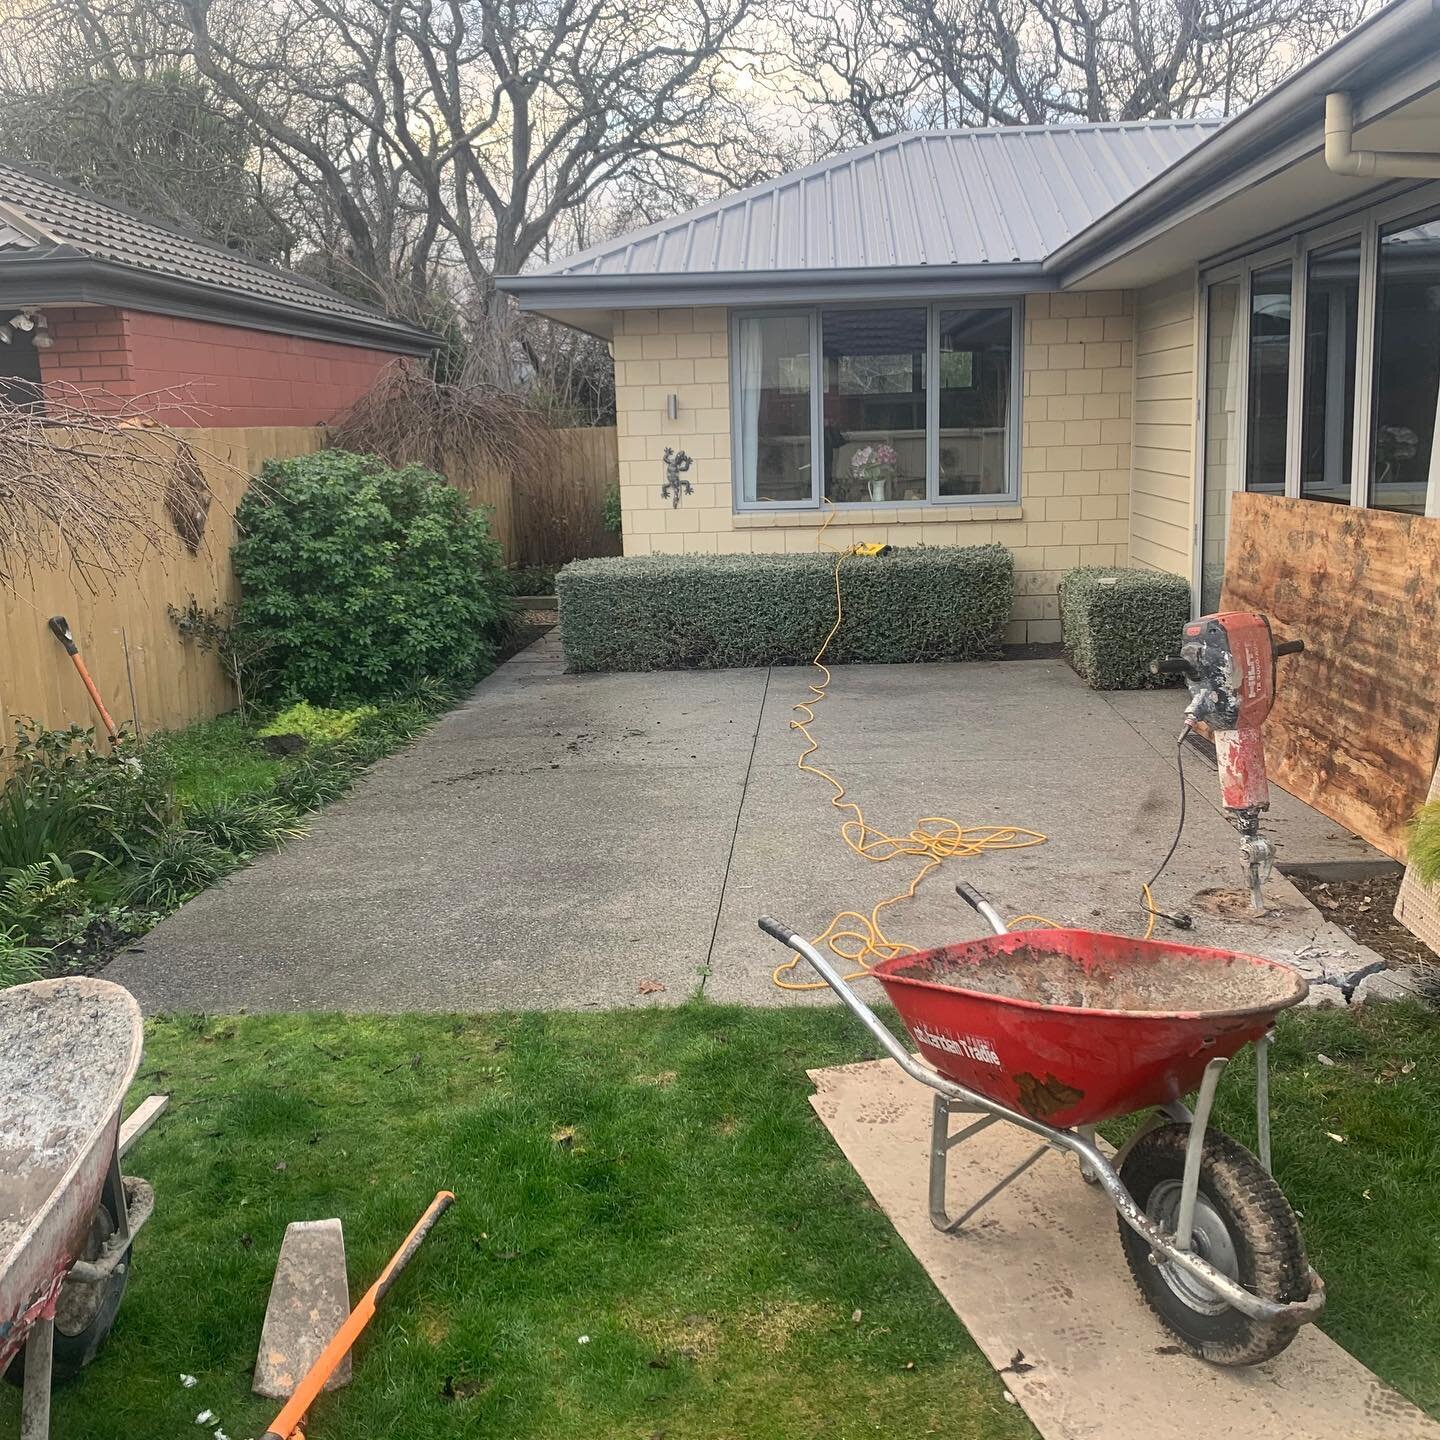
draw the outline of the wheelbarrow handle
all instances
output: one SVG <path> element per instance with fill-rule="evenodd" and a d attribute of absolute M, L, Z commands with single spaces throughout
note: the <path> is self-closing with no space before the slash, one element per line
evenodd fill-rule
<path fill-rule="evenodd" d="M 929 1067 L 918 1064 L 908 1051 L 822 953 L 806 940 L 781 922 L 767 916 L 759 919 L 758 924 L 762 931 L 804 957 L 891 1058 L 913 1077 L 934 1088 L 954 1089 Z"/>
<path fill-rule="evenodd" d="M 988 923 L 995 934 L 1000 935 L 1009 933 L 1009 927 L 1003 918 L 990 901 L 974 887 L 965 882 L 958 882 L 955 887 L 956 893 L 968 904 Z"/>

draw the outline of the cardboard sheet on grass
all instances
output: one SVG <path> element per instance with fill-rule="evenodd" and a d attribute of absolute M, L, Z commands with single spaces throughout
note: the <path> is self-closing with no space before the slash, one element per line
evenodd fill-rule
<path fill-rule="evenodd" d="M 1287 498 L 1241 493 L 1233 495 L 1221 609 L 1258 610 L 1268 615 L 1280 636 L 1305 640 L 1306 653 L 1281 662 L 1276 704 L 1264 727 L 1268 773 L 1285 789 L 1401 861 L 1405 852 L 1404 827 L 1428 791 L 1440 746 L 1440 666 L 1435 665 L 1435 637 L 1440 631 L 1440 520 Z"/>
<path fill-rule="evenodd" d="M 809 1072 L 818 1089 L 811 1103 L 858 1173 L 1045 1440 L 1283 1440 L 1440 1440 L 1440 1427 L 1313 1326 L 1305 1328 L 1282 1356 L 1254 1369 L 1222 1370 L 1181 1354 L 1138 1296 L 1123 1259 L 1113 1209 L 1103 1195 L 1079 1180 L 1074 1162 L 1051 1152 L 983 1211 L 960 1236 L 942 1236 L 929 1222 L 926 1194 L 931 1093 L 883 1061 Z M 950 1186 L 952 1214 L 970 1203 L 1035 1147 L 1030 1137 L 998 1124 L 951 1152 Z"/>

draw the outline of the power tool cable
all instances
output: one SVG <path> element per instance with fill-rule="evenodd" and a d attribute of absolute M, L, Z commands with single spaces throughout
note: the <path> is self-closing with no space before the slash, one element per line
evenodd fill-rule
<path fill-rule="evenodd" d="M 806 746 L 797 761 L 797 768 L 825 780 L 832 788 L 831 806 L 848 816 L 839 827 L 843 841 L 854 854 L 875 864 L 907 858 L 920 860 L 920 865 L 907 887 L 879 901 L 868 914 L 852 910 L 840 911 L 813 942 L 854 967 L 843 977 L 849 981 L 867 975 L 873 964 L 903 953 L 917 953 L 923 948 L 887 935 L 881 922 L 882 911 L 914 897 L 923 881 L 948 858 L 977 856 L 988 850 L 1021 849 L 1047 842 L 1047 835 L 1025 827 L 998 825 L 966 826 L 948 816 L 921 817 L 907 835 L 892 835 L 869 824 L 861 806 L 849 797 L 844 782 L 811 760 L 821 747 L 810 728 L 816 721 L 816 708 L 826 700 L 833 675 L 823 661 L 845 618 L 841 570 L 847 556 L 856 555 L 856 547 L 844 548 L 828 544 L 824 538 L 837 513 L 832 507 L 817 536 L 817 548 L 834 553 L 833 581 L 836 617 L 810 664 L 819 672 L 819 679 L 809 683 L 810 697 L 791 707 L 798 717 L 789 724 L 805 738 Z M 825 989 L 824 981 L 800 981 L 788 978 L 803 959 L 797 953 L 774 969 L 771 979 L 780 989 L 802 991 Z M 1029 922 L 1059 929 L 1057 922 L 1040 915 L 1022 915 L 1009 922 L 1011 928 Z"/>

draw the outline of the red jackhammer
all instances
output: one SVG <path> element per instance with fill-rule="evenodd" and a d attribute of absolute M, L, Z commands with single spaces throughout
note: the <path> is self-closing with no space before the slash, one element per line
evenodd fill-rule
<path fill-rule="evenodd" d="M 1261 725 L 1274 704 L 1278 658 L 1305 650 L 1302 640 L 1275 641 L 1266 615 L 1250 612 L 1226 612 L 1201 617 L 1185 626 L 1180 654 L 1152 662 L 1153 673 L 1183 677 L 1191 694 L 1180 739 L 1204 724 L 1213 734 L 1224 809 L 1239 832 L 1253 911 L 1264 914 L 1263 885 L 1270 875 L 1274 857 L 1273 843 L 1260 832 L 1260 814 L 1270 806 Z"/>

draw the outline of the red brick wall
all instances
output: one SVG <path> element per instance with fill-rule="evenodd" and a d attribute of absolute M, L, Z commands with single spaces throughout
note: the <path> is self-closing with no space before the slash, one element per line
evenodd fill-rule
<path fill-rule="evenodd" d="M 389 352 L 214 323 L 104 307 L 45 308 L 54 345 L 40 354 L 44 381 L 65 381 L 88 392 L 93 406 L 106 403 L 102 391 L 124 399 L 183 389 L 191 397 L 187 408 L 155 398 L 154 415 L 163 423 L 221 426 L 311 426 L 334 418 L 365 391 L 394 356 Z"/>

